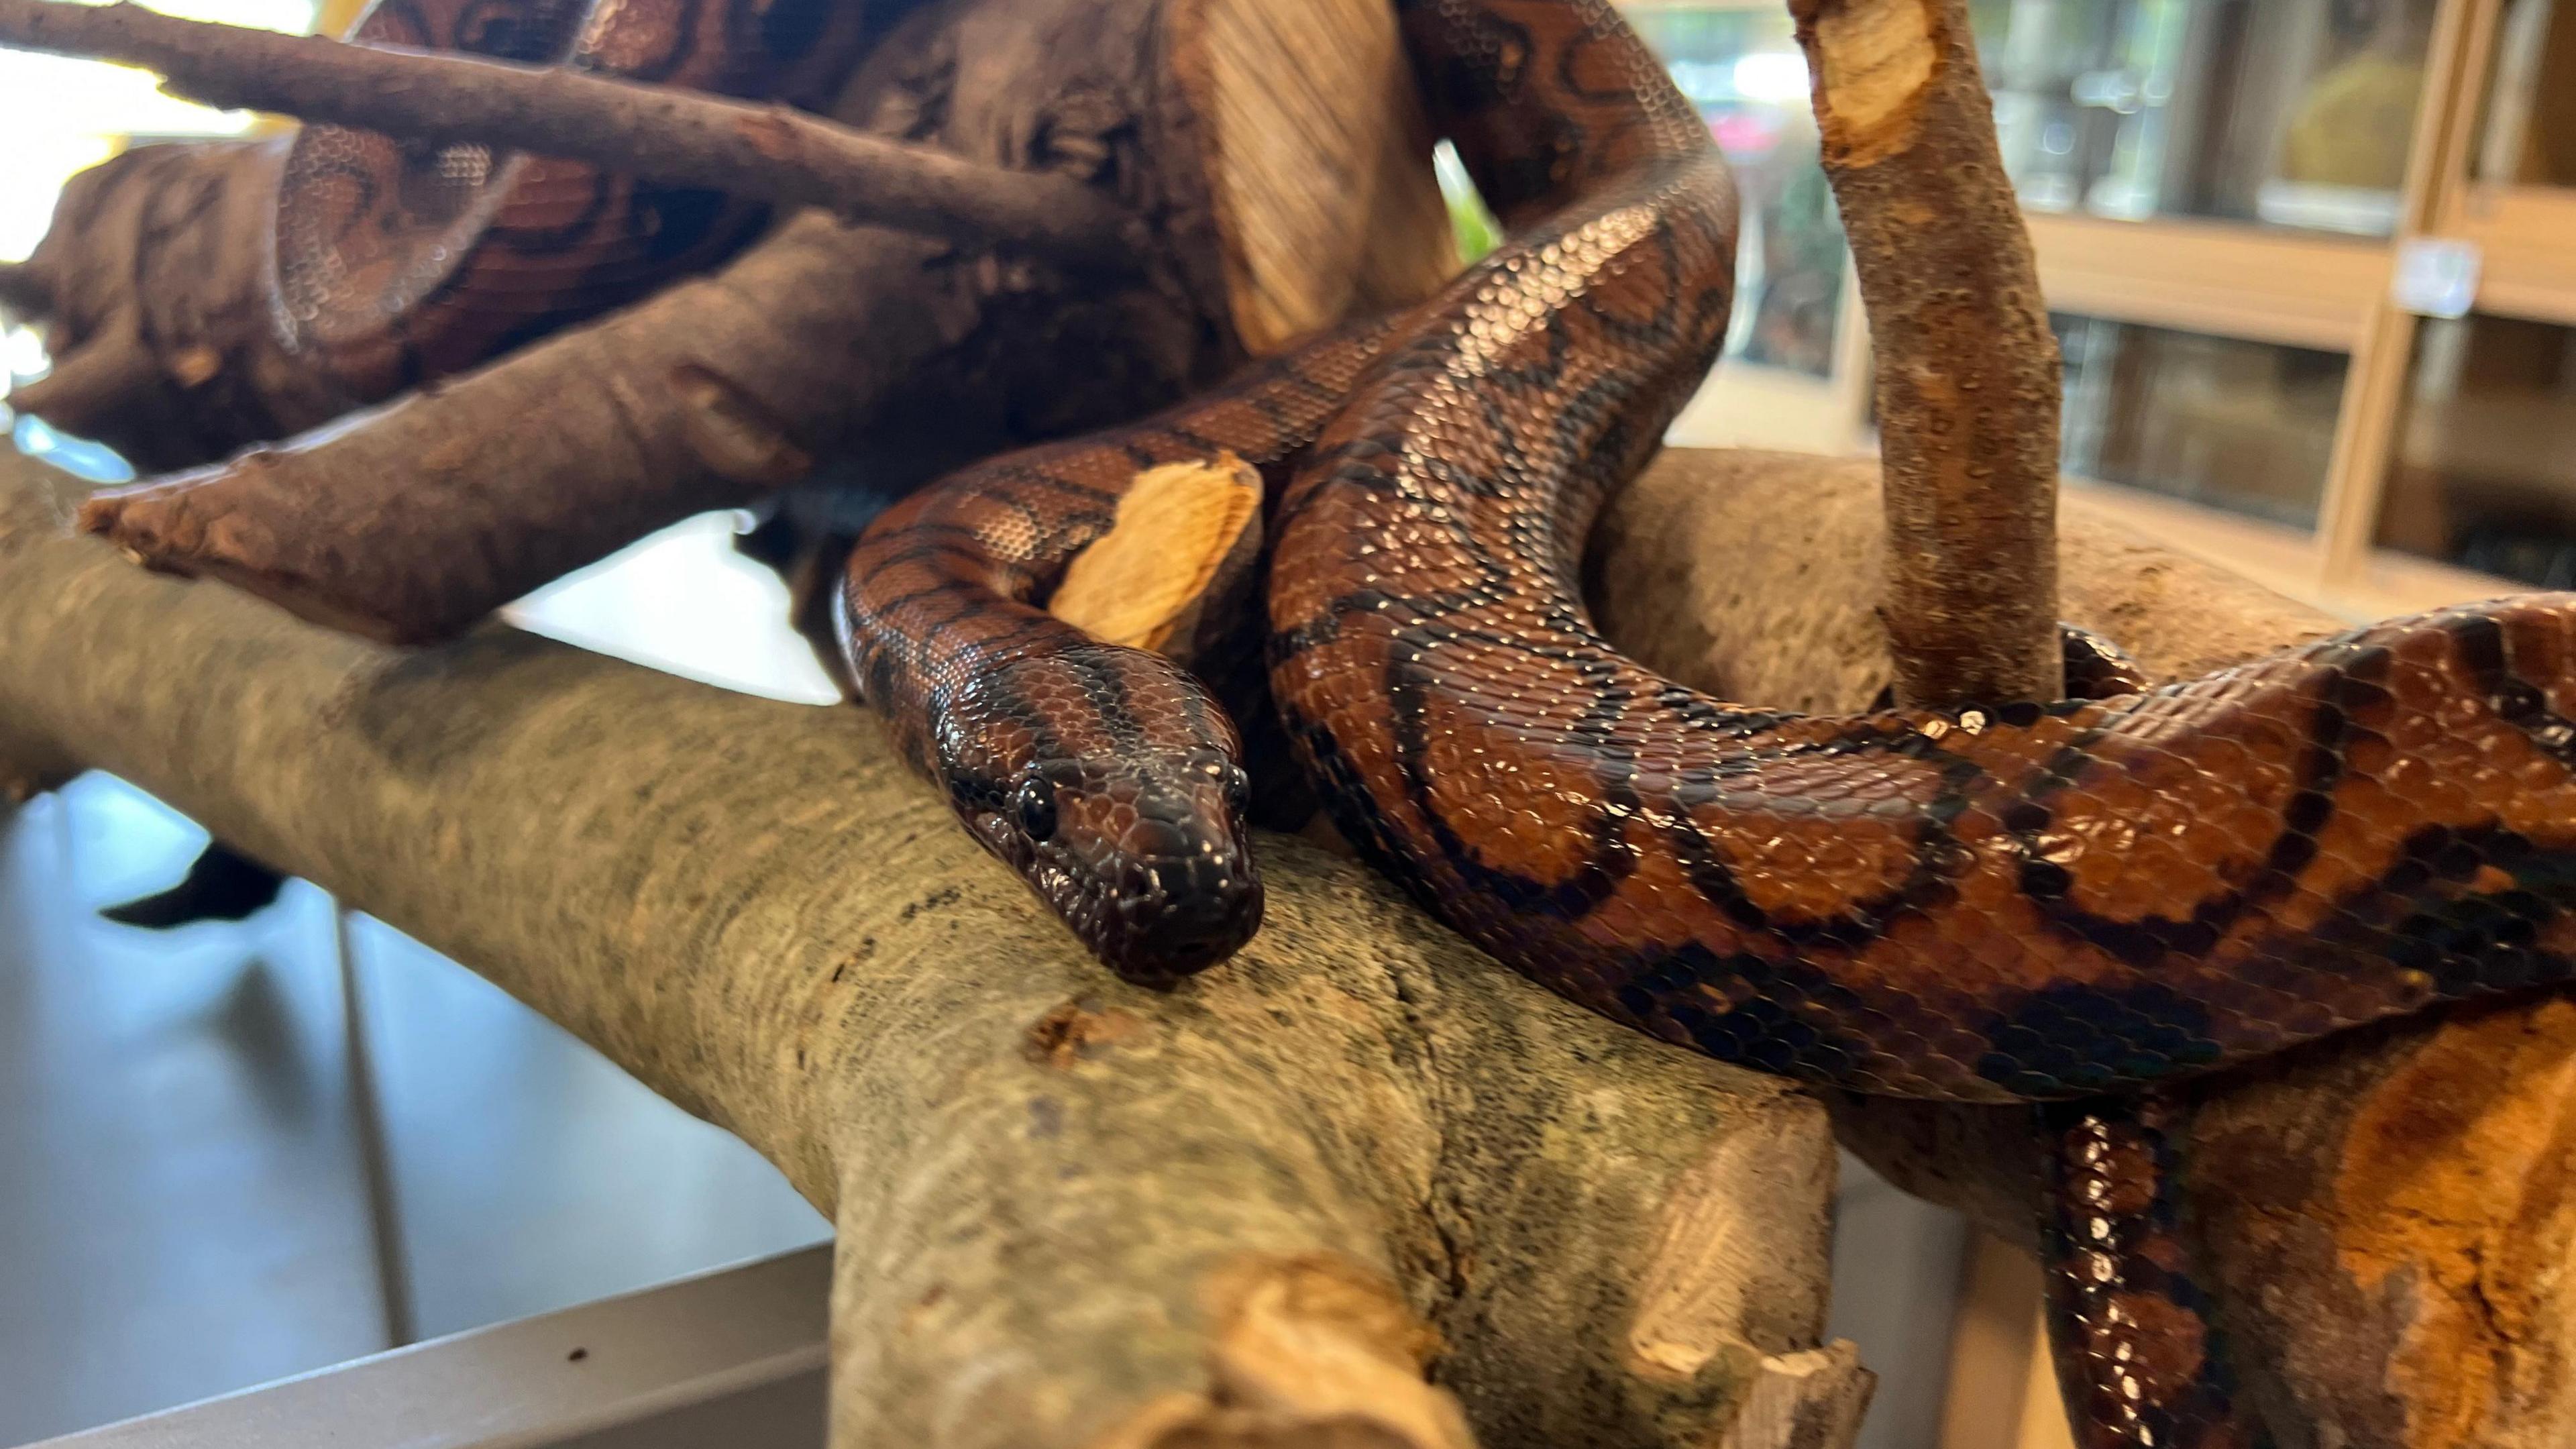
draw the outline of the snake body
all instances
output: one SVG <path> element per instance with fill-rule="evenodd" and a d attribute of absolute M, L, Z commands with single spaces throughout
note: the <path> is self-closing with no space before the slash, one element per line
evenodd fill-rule
<path fill-rule="evenodd" d="M 678 274 L 714 264 L 752 237 L 766 210 L 706 190 L 641 181 L 581 162 L 501 152 L 471 143 L 423 145 L 339 125 L 313 124 L 299 130 L 285 163 L 275 210 L 273 293 L 280 333 L 354 399 L 367 402 L 480 363 L 546 333 L 634 300 Z M 533 65 L 557 65 L 740 97 L 816 102 L 850 65 L 866 6 L 841 0 L 374 0 L 350 38 L 374 44 L 459 51 Z"/>
<path fill-rule="evenodd" d="M 1709 1055 L 1838 1089 L 1962 1102 L 2042 1102 L 2058 1170 L 2050 1233 L 2061 1373 L 2088 1448 L 2226 1449 L 2265 1441 L 2233 1404 L 2222 1341 L 2188 1273 L 2173 1209 L 2163 1086 L 2367 1022 L 2576 975 L 2576 596 L 2532 596 L 2383 624 L 2198 681 L 2104 697 L 1816 719 L 1703 697 L 1620 657 L 1593 629 L 1576 587 L 1586 533 L 1606 494 L 1639 469 L 1718 351 L 1728 313 L 1735 200 L 1703 124 L 1604 0 L 1400 0 L 1399 11 L 1432 110 L 1513 239 L 1422 308 L 1326 340 L 1157 420 L 975 468 L 880 518 L 854 556 L 841 611 L 855 676 L 963 819 L 1114 967 L 1155 980 L 1219 960 L 1259 923 L 1234 733 L 1205 690 L 1167 660 L 1090 641 L 1037 607 L 1072 555 L 1107 529 L 1125 483 L 1146 466 L 1233 451 L 1281 480 L 1268 592 L 1270 680 L 1279 714 L 1341 832 L 1431 911 L 1509 965 L 1611 1018 Z"/>

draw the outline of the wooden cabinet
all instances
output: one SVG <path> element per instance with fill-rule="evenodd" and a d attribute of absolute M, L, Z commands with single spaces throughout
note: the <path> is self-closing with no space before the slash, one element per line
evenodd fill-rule
<path fill-rule="evenodd" d="M 2576 0 L 1976 0 L 1974 7 L 2006 158 L 2025 203 L 2045 292 L 2068 357 L 2068 472 L 2153 534 L 2356 620 L 2533 586 L 2576 587 Z M 1759 158 L 1757 266 L 1793 241 L 1808 276 L 1837 271 L 1836 295 L 1803 299 L 1812 322 L 1794 363 L 1738 346 L 1674 429 L 1682 443 L 1853 451 L 1871 446 L 1868 343 L 1847 266 L 1830 267 L 1812 241 L 1831 226 L 1770 202 L 1816 180 L 1809 129 L 1802 153 L 1783 143 Z M 1804 89 L 1777 0 L 1629 0 L 1640 27 L 1665 53 L 1731 153 L 1769 131 L 1744 123 Z"/>

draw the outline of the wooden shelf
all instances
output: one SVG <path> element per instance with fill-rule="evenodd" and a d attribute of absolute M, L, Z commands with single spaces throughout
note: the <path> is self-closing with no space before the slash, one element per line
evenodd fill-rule
<path fill-rule="evenodd" d="M 2475 309 L 2484 313 L 2576 326 L 2576 189 L 2479 185 L 2465 188 L 2443 218 L 2442 234 L 2478 245 L 2484 256 Z"/>
<path fill-rule="evenodd" d="M 2387 244 L 2230 224 L 2183 221 L 2114 221 L 2074 215 L 2031 213 L 2026 218 L 2034 242 L 2044 291 L 2050 308 L 2114 320 L 2335 352 L 2352 352 L 2389 285 L 2390 251 Z"/>

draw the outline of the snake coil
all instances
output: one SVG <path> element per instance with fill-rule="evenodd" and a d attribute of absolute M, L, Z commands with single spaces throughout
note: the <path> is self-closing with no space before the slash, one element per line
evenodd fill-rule
<path fill-rule="evenodd" d="M 1511 966 L 1617 1021 L 1725 1060 L 1854 1091 L 1959 1101 L 2042 1103 L 2058 1167 L 2049 1235 L 2060 1372 L 2089 1449 L 2242 1449 L 2266 1438 L 2235 1402 L 2223 1341 L 2178 1247 L 2163 1086 L 2363 1023 L 2576 976 L 2576 596 L 2531 596 L 2387 623 L 2201 680 L 2103 697 L 1815 719 L 1729 704 L 1685 689 L 1620 656 L 1595 631 L 1575 586 L 1586 533 L 1605 496 L 1639 470 L 1721 346 L 1729 310 L 1736 201 L 1704 125 L 1605 0 L 1398 0 L 1429 104 L 1512 239 L 1423 307 L 1325 339 L 1154 421 L 975 467 L 881 517 L 853 556 L 841 616 L 855 677 L 965 822 L 1115 968 L 1149 981 L 1200 969 L 1243 944 L 1260 919 L 1236 732 L 1203 687 L 1165 659 L 1092 642 L 1037 607 L 1073 555 L 1107 529 L 1127 480 L 1152 465 L 1236 453 L 1280 484 L 1268 594 L 1270 682 L 1279 715 L 1341 832 L 1431 911 Z"/>

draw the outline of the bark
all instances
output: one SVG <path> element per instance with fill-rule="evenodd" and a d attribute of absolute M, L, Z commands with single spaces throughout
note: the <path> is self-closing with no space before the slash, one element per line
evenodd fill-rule
<path fill-rule="evenodd" d="M 2255 1401 L 2287 1449 L 2540 1449 L 2576 1442 L 2576 1068 L 2576 1004 L 2560 995 L 2356 1033 L 2200 1086 L 2185 1141 L 2185 1186 L 2201 1267 Z M 1885 630 L 1870 608 L 1888 567 L 1873 468 L 1776 454 L 1671 454 L 1615 505 L 1596 541 L 1597 605 L 1611 635 L 1665 672 L 1730 697 L 1821 711 L 1862 708 L 1892 676 Z M 2066 617 L 2123 644 L 2158 678 L 2188 678 L 2338 629 L 2338 623 L 2195 560 L 2140 543 L 2073 493 L 2060 534 Z M 1997 1235 L 2032 1246 L 2039 1202 L 2037 1145 L 2024 1112 L 1843 1099 L 1833 1104 L 1843 1142 L 1903 1186 L 1966 1210 Z"/>
<path fill-rule="evenodd" d="M 84 522 L 156 567 L 221 576 L 311 616 L 384 639 L 448 638 L 509 599 L 681 515 L 770 496 L 829 460 L 889 495 L 997 448 L 1130 417 L 1220 373 L 1237 358 L 1191 117 L 1157 58 L 1166 6 L 1148 0 L 946 0 L 917 12 L 869 54 L 839 111 L 857 127 L 886 134 L 922 134 L 979 163 L 1117 183 L 1121 200 L 1153 218 L 1161 247 L 1144 278 L 1110 289 L 1036 263 L 958 252 L 942 243 L 804 214 L 721 272 L 310 437 L 97 500 Z"/>
<path fill-rule="evenodd" d="M 1261 344 L 1431 289 L 1453 261 L 1445 225 L 1388 236 L 1379 210 L 1408 215 L 1439 203 L 1408 111 L 1388 14 L 1331 0 L 1268 8 L 1276 25 L 1302 14 L 1372 63 L 1352 86 L 1261 106 L 1233 99 L 1268 76 L 1215 38 L 1245 29 L 1246 0 L 947 0 L 924 9 L 871 52 L 839 113 L 862 130 L 927 137 L 991 168 L 1045 168 L 1114 186 L 1122 202 L 1151 221 L 1158 248 L 1144 279 L 1117 288 L 1032 262 L 961 253 L 917 238 L 801 217 L 724 272 L 297 443 L 99 498 L 84 521 L 154 567 L 221 577 L 333 625 L 403 642 L 451 637 L 496 606 L 675 517 L 772 495 L 828 459 L 832 476 L 884 497 L 1003 447 L 1130 418 L 1220 374 L 1246 351 L 1236 318 L 1257 316 Z M 1283 179 L 1316 167 L 1369 183 L 1326 200 Z M 866 503 L 825 507 L 809 532 L 847 532 Z M 826 579 L 830 563 L 808 560 L 796 577 Z"/>
<path fill-rule="evenodd" d="M 1979 74 L 1966 0 L 1790 0 L 1811 72 L 1824 161 L 1850 239 L 1877 359 L 1877 409 L 1886 477 L 1885 525 L 1893 542 L 1884 603 L 1902 701 L 1929 705 L 2061 698 L 2055 517 L 2060 393 L 2059 352 L 2046 317 L 2029 237 L 1998 150 L 1991 100 Z"/>
<path fill-rule="evenodd" d="M 104 441 L 146 472 L 199 464 L 255 441 L 318 424 L 354 404 L 285 350 L 273 318 L 266 250 L 255 242 L 268 224 L 286 141 L 161 143 L 133 149 L 72 178 L 58 201 L 51 229 L 10 286 L 21 312 L 44 322 L 57 376 L 96 372 L 112 361 L 126 385 L 121 394 L 46 398 L 52 377 L 17 389 L 9 401 L 71 433 Z M 152 362 L 148 369 L 130 369 L 117 354 L 137 338 Z"/>
<path fill-rule="evenodd" d="M 216 107 L 268 111 L 438 143 L 468 142 L 579 159 L 649 179 L 721 189 L 744 198 L 825 209 L 853 220 L 907 230 L 970 246 L 1002 246 L 1091 267 L 1131 267 L 1150 244 L 1142 225 L 1101 192 L 1070 177 L 981 166 L 926 146 L 889 141 L 778 105 L 755 104 L 566 69 L 522 66 L 474 57 L 350 43 L 177 18 L 125 3 L 96 6 L 53 0 L 0 0 L 0 44 L 120 62 L 159 71 L 172 93 Z"/>
<path fill-rule="evenodd" d="M 841 1227 L 834 1307 L 835 1443 L 893 1449 L 1267 1449 L 1460 1445 L 1459 1410 L 1485 1446 L 1842 1445 L 1864 1377 L 1846 1352 L 1818 1352 L 1832 1148 L 1816 1104 L 1776 1084 L 1695 1059 L 1589 1019 L 1491 964 L 1355 866 L 1285 838 L 1263 840 L 1271 920 L 1245 957 L 1168 995 L 1128 988 L 1095 966 L 855 714 L 742 698 L 494 627 L 440 650 L 405 654 L 304 625 L 234 591 L 150 575 L 62 529 L 67 484 L 24 460 L 4 460 L 0 482 L 0 774 L 54 778 L 73 760 L 126 774 L 240 844 L 469 963 L 678 1102 L 745 1136 Z"/>

